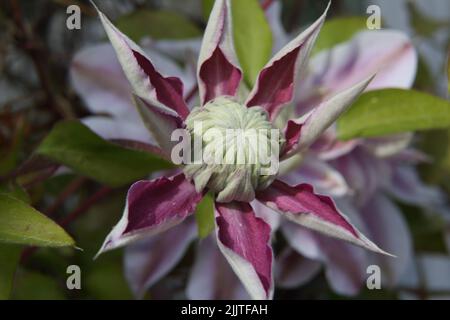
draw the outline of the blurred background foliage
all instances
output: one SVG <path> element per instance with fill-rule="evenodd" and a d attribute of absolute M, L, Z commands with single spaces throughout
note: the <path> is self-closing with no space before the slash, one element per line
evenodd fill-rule
<path fill-rule="evenodd" d="M 127 184 L 148 172 L 168 167 L 162 159 L 149 159 L 146 153 L 123 148 L 119 152 L 123 155 L 112 162 L 93 156 L 98 148 L 115 152 L 119 146 L 96 140 L 89 132 L 74 131 L 72 139 L 60 135 L 57 127 L 47 136 L 57 122 L 66 120 L 61 126 L 77 127 L 72 120 L 89 114 L 68 82 L 68 68 L 74 53 L 83 47 L 106 39 L 94 10 L 88 1 L 60 0 L 4 0 L 0 5 L 0 194 L 29 204 L 63 227 L 83 251 L 69 247 L 55 248 L 37 248 L 19 244 L 0 244 L 0 298 L 7 298 L 12 287 L 11 295 L 13 299 L 131 299 L 131 294 L 122 273 L 122 250 L 117 250 L 92 260 L 105 236 L 121 216 Z M 201 36 L 212 1 L 190 0 L 97 0 L 102 8 L 121 30 L 136 41 L 148 36 L 154 39 L 183 39 Z M 447 9 L 447 17 L 440 11 L 435 17 L 416 1 L 398 1 L 407 3 L 403 13 L 382 11 L 383 25 L 408 29 L 419 49 L 421 60 L 415 88 L 446 98 L 448 94 L 447 70 L 450 29 Z M 329 20 L 314 52 L 348 39 L 356 32 L 365 28 L 367 1 L 334 0 Z M 421 174 L 427 182 L 442 186 L 450 194 L 450 130 L 436 130 L 418 134 L 417 145 L 434 159 L 434 163 L 421 165 Z M 402 205 L 403 211 L 412 230 L 416 252 L 446 253 L 442 230 L 446 226 L 438 218 L 421 213 L 418 209 Z M 308 24 L 320 15 L 329 0 L 283 0 L 283 22 L 287 31 L 294 31 Z M 312 282 L 295 290 L 279 290 L 275 298 L 343 299 L 331 291 L 322 272 Z M 190 262 L 189 255 L 168 277 L 168 283 L 158 290 L 159 297 L 181 297 Z M 96 165 L 94 170 L 84 168 L 75 154 L 61 152 L 62 158 L 44 157 L 52 154 L 52 148 L 64 148 L 67 141 L 85 155 L 90 152 Z M 82 272 L 82 290 L 66 290 L 66 267 L 72 264 L 80 265 Z M 78 4 L 82 12 L 82 30 L 68 30 L 65 26 L 67 5 Z M 400 290 L 363 291 L 358 298 L 397 298 Z M 78 168 L 83 175 L 66 172 L 53 176 L 58 167 L 55 161 Z M 137 170 L 111 176 L 124 163 Z M 409 16 L 409 26 L 400 25 L 403 19 L 392 19 L 396 14 Z M 254 70 L 245 80 L 251 83 L 256 75 Z M 253 30 L 250 23 L 249 32 L 257 32 L 263 36 L 264 30 Z M 270 48 L 254 48 L 270 55 Z M 250 69 L 262 62 L 248 61 Z M 384 6 L 388 1 L 369 1 Z M 426 297 L 426 291 L 420 291 L 420 297 Z M 345 24 L 335 22 L 345 18 Z"/>

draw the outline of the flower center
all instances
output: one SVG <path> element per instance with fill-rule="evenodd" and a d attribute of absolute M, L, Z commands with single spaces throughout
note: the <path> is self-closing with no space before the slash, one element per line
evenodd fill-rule
<path fill-rule="evenodd" d="M 220 202 L 241 201 L 249 202 L 255 198 L 255 191 L 268 187 L 274 180 L 278 172 L 278 160 L 279 152 L 284 142 L 279 130 L 273 127 L 265 111 L 259 106 L 249 108 L 232 100 L 228 97 L 219 97 L 203 106 L 194 108 L 186 120 L 186 125 L 192 139 L 191 152 L 196 160 L 192 163 L 187 164 L 184 169 L 185 175 L 193 181 L 198 192 L 202 191 L 205 187 L 216 194 L 216 200 Z M 201 158 L 199 154 L 199 148 L 201 152 Z"/>

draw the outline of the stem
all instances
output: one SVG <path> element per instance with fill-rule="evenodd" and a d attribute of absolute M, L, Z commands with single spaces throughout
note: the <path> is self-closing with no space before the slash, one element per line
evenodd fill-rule
<path fill-rule="evenodd" d="M 79 177 L 75 179 L 61 192 L 57 198 L 54 203 L 45 210 L 46 214 L 50 217 L 54 215 L 54 214 L 67 198 L 81 187 L 87 179 L 83 177 Z"/>

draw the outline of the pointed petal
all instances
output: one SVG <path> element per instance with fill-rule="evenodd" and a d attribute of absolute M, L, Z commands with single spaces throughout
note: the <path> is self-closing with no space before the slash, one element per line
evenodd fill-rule
<path fill-rule="evenodd" d="M 290 186 L 283 182 L 275 180 L 270 187 L 262 191 L 257 194 L 257 199 L 266 205 L 276 210 L 292 221 L 311 229 L 333 237 L 347 241 L 375 252 L 387 254 L 368 239 L 350 223 L 346 217 L 338 211 L 332 199 L 326 196 L 315 194 L 312 186 L 307 184 L 302 184 L 295 186 Z"/>
<path fill-rule="evenodd" d="M 199 300 L 235 300 L 249 299 L 248 294 L 239 279 L 231 268 L 218 247 L 214 237 L 210 236 L 199 243 L 196 258 L 188 280 L 186 295 L 187 294 L 188 299 Z"/>
<path fill-rule="evenodd" d="M 398 284 L 412 258 L 413 252 L 411 236 L 406 222 L 401 212 L 391 200 L 381 194 L 376 194 L 364 207 L 359 210 L 362 218 L 366 225 L 368 234 L 384 248 L 398 257 L 394 259 L 382 256 L 372 256 L 372 263 L 378 265 L 383 271 L 383 283 L 391 288 Z"/>
<path fill-rule="evenodd" d="M 126 247 L 124 259 L 125 276 L 134 294 L 138 298 L 142 298 L 146 291 L 157 282 L 165 276 L 177 265 L 196 236 L 196 224 L 194 219 L 188 218 L 185 222 L 180 224 L 166 232 L 148 238 Z"/>
<path fill-rule="evenodd" d="M 124 72 L 137 95 L 144 98 L 152 98 L 157 100 L 169 108 L 177 112 L 183 119 L 187 117 L 189 111 L 183 99 L 183 84 L 178 78 L 172 77 L 165 77 L 158 72 L 150 59 L 140 47 L 125 35 L 118 30 L 108 19 L 105 15 L 96 8 L 104 28 L 116 52 L 118 60 L 122 66 Z"/>
<path fill-rule="evenodd" d="M 194 212 L 196 206 L 202 198 L 202 195 L 196 192 L 194 187 L 190 182 L 186 180 L 183 173 L 169 178 L 164 177 L 149 181 L 138 181 L 131 186 L 127 194 L 126 205 L 122 218 L 107 237 L 102 247 L 97 255 L 102 253 L 148 236 L 157 234 L 167 230 L 181 222 L 188 216 Z"/>
<path fill-rule="evenodd" d="M 197 74 L 199 87 L 199 91 L 202 105 L 215 98 L 224 95 L 235 96 L 242 76 L 242 73 L 238 66 L 237 60 L 233 45 L 231 16 L 231 12 L 229 0 L 216 0 L 211 12 L 202 43 L 197 69 Z"/>
<path fill-rule="evenodd" d="M 166 154 L 170 156 L 172 150 L 177 141 L 171 141 L 171 136 L 174 130 L 184 127 L 183 121 L 178 114 L 172 112 L 157 101 L 151 98 L 146 99 L 133 94 L 134 102 L 146 127 L 150 132 L 154 139 Z"/>
<path fill-rule="evenodd" d="M 272 120 L 273 120 L 282 106 L 288 103 L 292 100 L 294 91 L 294 83 L 298 72 L 302 72 L 324 20 L 329 7 L 329 4 L 323 15 L 307 29 L 289 43 L 274 56 L 266 65 L 259 74 L 257 81 L 248 98 L 246 104 L 248 106 L 260 106 L 267 110 Z"/>
<path fill-rule="evenodd" d="M 218 246 L 223 254 L 230 264 L 234 271 L 240 279 L 253 299 L 271 299 L 273 294 L 272 262 L 273 262 L 272 250 L 269 244 L 271 231 L 269 226 L 263 219 L 256 217 L 250 205 L 242 202 L 220 203 L 216 203 L 216 230 Z"/>
<path fill-rule="evenodd" d="M 308 110 L 312 101 L 322 101 L 351 86 L 372 74 L 377 74 L 366 90 L 370 90 L 395 87 L 407 89 L 411 87 L 415 78 L 418 58 L 411 40 L 402 32 L 391 30 L 372 30 L 358 33 L 354 38 L 347 42 L 337 46 L 328 51 L 323 51 L 311 59 L 309 66 L 310 73 L 299 86 L 298 94 L 298 112 Z M 316 91 L 310 90 L 310 88 L 321 88 Z"/>
<path fill-rule="evenodd" d="M 277 258 L 276 261 L 276 282 L 280 287 L 288 289 L 296 288 L 305 284 L 314 278 L 320 271 L 321 267 L 321 263 L 318 262 L 311 259 L 306 258 L 290 248 L 285 248 Z"/>
<path fill-rule="evenodd" d="M 334 168 L 326 162 L 308 154 L 297 169 L 282 177 L 281 180 L 293 185 L 300 183 L 308 183 L 316 187 L 319 192 L 328 194 L 339 197 L 349 193 L 350 190 L 343 176 Z"/>
<path fill-rule="evenodd" d="M 315 142 L 322 134 L 325 130 L 331 126 L 342 113 L 346 111 L 357 97 L 363 92 L 374 76 L 373 75 L 363 81 L 325 101 L 316 108 L 303 120 L 306 117 L 302 117 L 296 120 L 289 120 L 286 131 L 290 133 L 290 140 L 292 140 L 292 136 L 297 138 L 298 140 L 296 144 L 290 141 L 291 150 L 285 151 L 287 155 L 292 154 L 297 151 L 301 151 L 305 149 Z M 298 131 L 298 134 L 291 134 L 296 131 Z"/>

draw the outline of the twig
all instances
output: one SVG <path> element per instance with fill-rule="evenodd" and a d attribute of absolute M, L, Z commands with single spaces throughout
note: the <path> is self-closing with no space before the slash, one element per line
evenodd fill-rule
<path fill-rule="evenodd" d="M 13 20 L 20 32 L 20 46 L 29 56 L 32 61 L 37 73 L 42 88 L 45 93 L 48 103 L 55 111 L 58 115 L 64 118 L 73 118 L 74 115 L 70 109 L 63 105 L 60 105 L 60 98 L 55 94 L 45 61 L 47 60 L 46 54 L 42 52 L 41 47 L 37 40 L 33 38 L 33 34 L 25 23 L 23 18 L 21 9 L 16 0 L 10 0 L 11 7 L 13 12 Z"/>

